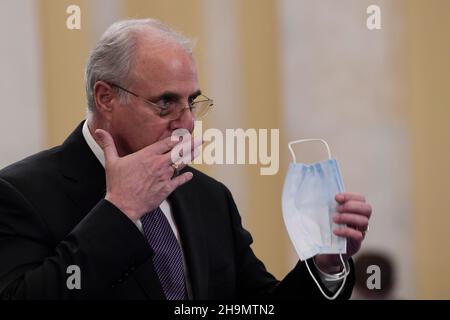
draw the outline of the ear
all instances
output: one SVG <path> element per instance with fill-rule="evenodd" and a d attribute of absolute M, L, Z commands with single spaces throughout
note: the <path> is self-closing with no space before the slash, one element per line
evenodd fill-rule
<path fill-rule="evenodd" d="M 116 96 L 112 87 L 107 83 L 103 81 L 97 81 L 94 86 L 94 90 L 93 91 L 96 110 L 104 116 L 109 118 L 115 106 L 116 100 Z"/>

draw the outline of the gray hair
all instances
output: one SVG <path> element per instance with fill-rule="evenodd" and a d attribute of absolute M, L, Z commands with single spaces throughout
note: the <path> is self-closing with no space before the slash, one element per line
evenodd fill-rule
<path fill-rule="evenodd" d="M 90 53 L 85 73 L 86 87 L 86 92 L 88 107 L 88 112 L 93 112 L 95 109 L 94 86 L 96 82 L 102 80 L 107 82 L 114 83 L 124 86 L 130 85 L 133 72 L 135 53 L 139 36 L 147 33 L 152 32 L 158 36 L 155 45 L 161 44 L 161 41 L 174 41 L 178 44 L 190 54 L 192 54 L 192 41 L 156 19 L 137 19 L 133 20 L 125 20 L 114 23 L 108 28 L 102 36 L 94 49 Z M 124 92 L 118 91 L 119 97 L 124 104 L 127 96 Z"/>

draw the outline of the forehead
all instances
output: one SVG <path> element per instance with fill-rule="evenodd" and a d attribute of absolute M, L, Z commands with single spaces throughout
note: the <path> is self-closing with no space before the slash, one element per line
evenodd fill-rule
<path fill-rule="evenodd" d="M 190 94 L 193 91 L 198 90 L 198 84 L 196 67 L 192 56 L 176 43 L 167 40 L 163 41 L 149 39 L 145 41 L 139 41 L 136 49 L 136 53 L 134 71 L 139 83 L 137 85 L 148 91 L 155 93 L 162 91 L 167 91 Z"/>

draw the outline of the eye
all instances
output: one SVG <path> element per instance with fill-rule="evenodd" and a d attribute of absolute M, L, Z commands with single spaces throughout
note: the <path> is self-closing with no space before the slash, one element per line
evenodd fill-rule
<path fill-rule="evenodd" d="M 160 108 L 162 110 L 169 110 L 173 107 L 174 103 L 173 99 L 165 97 L 164 97 L 160 99 L 160 100 L 157 104 Z"/>

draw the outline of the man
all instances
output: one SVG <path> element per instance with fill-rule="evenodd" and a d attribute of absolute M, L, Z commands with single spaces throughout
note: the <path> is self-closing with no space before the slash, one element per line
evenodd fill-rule
<path fill-rule="evenodd" d="M 108 29 L 92 52 L 86 69 L 88 116 L 61 146 L 37 154 L 0 171 L 0 294 L 3 299 L 209 299 L 236 298 L 322 298 L 320 291 L 301 262 L 281 281 L 276 280 L 255 256 L 250 248 L 251 236 L 242 226 L 240 217 L 229 190 L 222 184 L 196 170 L 185 165 L 188 154 L 176 154 L 175 159 L 172 151 L 179 142 L 170 137 L 178 129 L 193 130 L 194 119 L 204 115 L 213 102 L 200 93 L 194 61 L 184 38 L 158 21 L 148 19 L 117 22 Z M 348 239 L 347 265 L 352 269 L 339 298 L 350 297 L 354 281 L 351 257 L 360 248 L 372 209 L 360 195 L 347 193 L 335 197 L 340 204 L 336 222 L 349 225 L 334 232 Z M 337 255 L 319 255 L 314 258 L 313 272 L 321 281 L 321 288 L 332 295 L 340 283 L 328 280 L 343 270 Z M 71 270 L 79 270 L 79 283 L 71 277 Z M 201 142 L 194 142 L 191 151 L 193 155 Z"/>

